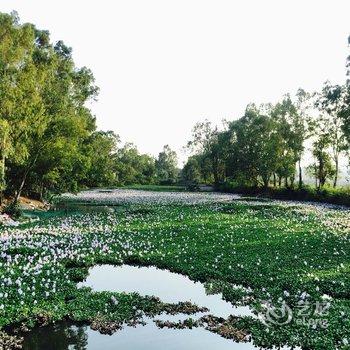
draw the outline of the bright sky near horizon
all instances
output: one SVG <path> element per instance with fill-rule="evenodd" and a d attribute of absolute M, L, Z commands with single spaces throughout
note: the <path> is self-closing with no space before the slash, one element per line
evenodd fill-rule
<path fill-rule="evenodd" d="M 274 102 L 287 92 L 293 93 L 300 87 L 310 91 L 318 90 L 327 79 L 334 83 L 343 83 L 345 79 L 345 61 L 348 54 L 347 38 L 350 33 L 350 0 L 344 0 L 209 0 L 101 0 L 97 1 L 77 0 L 0 0 L 0 12 L 18 11 L 22 22 L 33 22 L 39 29 L 49 29 L 53 41 L 62 40 L 73 49 L 73 55 L 77 66 L 88 66 L 93 72 L 100 90 L 99 100 L 91 105 L 100 129 L 113 130 L 125 141 L 134 142 L 142 152 L 157 155 L 163 145 L 168 144 L 179 153 L 180 159 L 185 159 L 181 151 L 191 134 L 191 129 L 196 122 L 207 118 L 217 124 L 223 119 L 235 119 L 241 116 L 248 102 Z"/>

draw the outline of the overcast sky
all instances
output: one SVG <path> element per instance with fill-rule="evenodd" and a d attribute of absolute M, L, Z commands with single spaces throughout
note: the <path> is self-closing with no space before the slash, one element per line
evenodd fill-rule
<path fill-rule="evenodd" d="M 307 90 L 318 90 L 327 79 L 335 83 L 342 83 L 345 79 L 345 60 L 348 53 L 347 38 L 350 33 L 350 0 L 302 0 L 258 0 L 254 1 L 240 0 L 172 0 L 98 0 L 0 0 L 0 11 L 5 12 L 16 10 L 23 22 L 31 22 L 41 29 L 49 29 L 53 41 L 61 40 L 74 49 L 73 54 L 77 65 L 91 67 L 100 90 L 99 100 L 91 106 L 96 115 L 99 128 L 113 130 L 120 135 L 123 141 L 132 141 L 144 152 L 156 155 L 166 143 L 179 152 L 189 138 L 192 126 L 198 121 L 207 118 L 217 124 L 223 119 L 233 119 L 241 116 L 248 102 L 273 102 L 288 92 L 294 93 L 299 86 Z"/>

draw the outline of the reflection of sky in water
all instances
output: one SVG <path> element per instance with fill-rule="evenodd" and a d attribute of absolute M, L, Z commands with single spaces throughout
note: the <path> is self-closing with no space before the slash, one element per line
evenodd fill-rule
<path fill-rule="evenodd" d="M 229 350 L 259 350 L 250 343 L 236 343 L 229 339 L 223 338 L 202 328 L 185 329 L 181 330 L 173 329 L 159 329 L 151 320 L 147 320 L 147 326 L 138 325 L 137 327 L 126 327 L 112 335 L 103 335 L 85 326 L 71 326 L 66 323 L 62 322 L 52 326 L 37 328 L 25 338 L 24 350 L 133 350 Z M 286 346 L 280 349 L 283 350 L 288 349 Z"/>
<path fill-rule="evenodd" d="M 147 325 L 143 326 L 131 327 L 126 327 L 112 335 L 103 335 L 87 326 L 77 326 L 62 322 L 49 326 L 35 329 L 25 337 L 24 350 L 151 350 L 233 350 L 258 350 L 250 343 L 237 343 L 230 339 L 226 339 L 203 328 L 183 329 L 170 329 L 166 328 L 160 329 L 156 326 L 152 319 L 146 318 Z M 153 267 L 139 267 L 126 265 L 120 266 L 105 265 L 92 267 L 87 281 L 79 285 L 92 287 L 96 291 L 137 292 L 143 295 L 155 295 L 165 302 L 190 301 L 200 306 L 205 306 L 209 308 L 212 314 L 227 318 L 230 314 L 237 315 L 252 315 L 248 307 L 241 307 L 235 308 L 229 303 L 222 300 L 220 295 L 206 295 L 205 288 L 201 283 L 192 281 L 185 276 Z M 171 315 L 161 314 L 154 319 L 167 320 L 175 322 L 191 317 L 198 318 L 204 314 L 200 312 L 196 315 Z"/>
<path fill-rule="evenodd" d="M 198 282 L 194 282 L 187 277 L 182 275 L 159 269 L 155 267 L 141 267 L 125 265 L 119 266 L 103 265 L 91 268 L 86 282 L 79 284 L 82 286 L 88 286 L 92 288 L 96 291 L 137 292 L 142 295 L 153 295 L 159 297 L 163 302 L 176 303 L 180 301 L 190 301 L 200 306 L 204 306 L 210 309 L 210 313 L 219 316 L 226 318 L 231 314 L 241 316 L 248 315 L 252 315 L 248 307 L 234 307 L 229 303 L 221 299 L 221 295 L 207 295 L 203 284 Z"/>
<path fill-rule="evenodd" d="M 91 330 L 90 327 L 80 327 L 72 326 L 62 323 L 53 326 L 38 328 L 27 337 L 25 343 L 24 350 L 118 350 L 194 350 L 200 349 L 205 350 L 257 350 L 250 343 L 236 343 L 231 340 L 225 339 L 202 328 L 197 328 L 180 330 L 172 329 L 159 329 L 151 320 L 147 320 L 147 326 L 127 327 L 122 330 L 117 332 L 111 336 L 107 335 L 103 335 L 96 331 Z"/>
<path fill-rule="evenodd" d="M 255 349 L 250 343 L 235 343 L 231 340 L 225 339 L 202 328 L 186 329 L 182 330 L 170 329 L 159 329 L 151 320 L 146 326 L 139 326 L 135 328 L 128 327 L 110 337 L 99 335 L 101 334 L 91 336 L 94 331 L 88 331 L 89 337 L 89 345 L 88 349 L 99 349 L 110 350 L 114 349 L 153 350 L 180 350 L 178 349 L 189 350 L 207 349 L 214 350 L 246 350 Z"/>

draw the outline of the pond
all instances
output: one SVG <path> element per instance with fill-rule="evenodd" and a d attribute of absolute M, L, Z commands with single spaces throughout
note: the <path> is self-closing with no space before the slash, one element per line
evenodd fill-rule
<path fill-rule="evenodd" d="M 65 322 L 60 322 L 54 325 L 37 328 L 25 337 L 24 350 L 66 350 L 70 349 L 79 350 L 110 350 L 114 349 L 133 350 L 151 349 L 155 350 L 172 349 L 192 350 L 196 349 L 235 350 L 256 350 L 252 343 L 237 343 L 232 340 L 223 338 L 202 328 L 180 329 L 158 328 L 151 318 L 145 318 L 146 324 L 133 327 L 126 326 L 121 330 L 112 335 L 103 335 L 87 326 L 83 325 L 76 325 Z M 141 267 L 126 265 L 119 266 L 104 265 L 91 268 L 89 275 L 85 282 L 80 283 L 79 287 L 88 286 L 97 291 L 132 292 L 137 292 L 142 295 L 155 295 L 165 302 L 176 303 L 180 301 L 190 301 L 200 306 L 204 306 L 210 309 L 210 313 L 217 316 L 226 317 L 233 315 L 243 316 L 247 315 L 254 316 L 249 307 L 234 307 L 229 303 L 223 300 L 220 295 L 207 295 L 203 284 L 191 280 L 186 276 L 153 267 Z M 162 314 L 155 319 L 176 321 L 190 317 L 180 314 L 173 316 Z M 191 317 L 196 318 L 204 315 L 204 313 L 199 313 Z"/>
<path fill-rule="evenodd" d="M 183 275 L 159 269 L 155 267 L 142 267 L 126 265 L 117 266 L 107 265 L 100 265 L 90 269 L 88 278 L 79 286 L 87 286 L 96 291 L 133 292 L 137 292 L 141 295 L 153 295 L 159 297 L 163 302 L 174 303 L 182 301 L 189 301 L 195 304 L 209 308 L 211 314 L 226 318 L 230 315 L 243 316 L 253 316 L 253 314 L 247 306 L 233 307 L 232 304 L 223 300 L 221 295 L 208 295 L 203 284 L 199 282 L 195 282 Z"/>
<path fill-rule="evenodd" d="M 177 330 L 179 329 L 159 329 L 150 319 L 145 326 L 139 325 L 135 328 L 131 327 L 127 327 L 110 336 L 108 335 L 103 335 L 87 326 L 77 326 L 66 323 L 59 323 L 55 325 L 39 328 L 25 337 L 24 350 L 102 350 L 114 350 L 118 349 L 129 350 L 176 350 L 193 350 L 197 349 L 224 350 L 257 350 L 249 343 L 235 343 L 231 340 L 225 339 L 215 334 L 200 328 Z"/>

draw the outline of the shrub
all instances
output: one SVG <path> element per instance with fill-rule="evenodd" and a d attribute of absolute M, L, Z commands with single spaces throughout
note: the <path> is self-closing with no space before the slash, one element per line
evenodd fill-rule
<path fill-rule="evenodd" d="M 194 181 L 188 181 L 186 184 L 186 189 L 190 191 L 198 191 L 200 190 L 200 186 L 199 186 L 198 182 Z"/>
<path fill-rule="evenodd" d="M 5 207 L 3 211 L 4 213 L 9 215 L 10 216 L 15 219 L 17 219 L 22 215 L 22 211 L 20 207 L 18 202 L 13 202 L 13 201 Z"/>
<path fill-rule="evenodd" d="M 328 203 L 338 205 L 350 206 L 350 188 L 345 187 L 341 188 L 324 187 L 318 190 L 314 187 L 309 186 L 305 186 L 302 188 L 272 188 L 252 187 L 241 185 L 231 181 L 223 183 L 218 190 L 225 192 L 232 192 L 252 196 L 260 196 L 277 199 L 306 201 Z"/>

